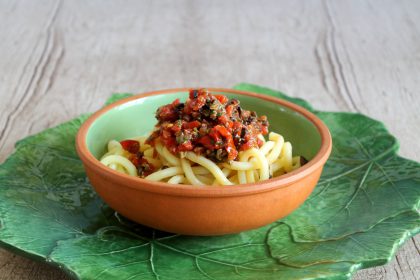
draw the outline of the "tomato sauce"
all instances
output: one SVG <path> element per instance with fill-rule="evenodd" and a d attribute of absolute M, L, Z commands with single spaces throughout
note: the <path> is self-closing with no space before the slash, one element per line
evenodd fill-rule
<path fill-rule="evenodd" d="M 172 154 L 177 154 L 180 152 L 192 151 L 217 162 L 236 160 L 239 151 L 243 151 L 255 147 L 261 147 L 263 143 L 258 137 L 259 134 L 266 135 L 268 131 L 269 124 L 266 116 L 262 116 L 258 117 L 256 112 L 242 109 L 238 100 L 234 99 L 229 100 L 225 95 L 214 95 L 205 89 L 191 89 L 189 92 L 189 97 L 184 104 L 177 99 L 171 103 L 160 107 L 156 112 L 156 117 L 158 121 L 154 131 L 146 142 L 153 145 L 158 138 Z"/>
<path fill-rule="evenodd" d="M 146 158 L 143 157 L 143 153 L 139 151 L 140 147 L 140 143 L 136 140 L 132 140 L 128 139 L 128 140 L 119 141 L 123 149 L 130 153 L 129 157 L 128 158 L 135 166 L 140 177 L 145 177 L 157 170 L 156 169 L 155 166 L 148 162 Z"/>

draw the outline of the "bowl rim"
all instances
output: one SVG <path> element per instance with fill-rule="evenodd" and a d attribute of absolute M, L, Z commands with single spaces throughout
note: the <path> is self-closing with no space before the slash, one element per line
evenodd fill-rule
<path fill-rule="evenodd" d="M 290 109 L 298 113 L 316 126 L 321 138 L 321 144 L 320 148 L 314 157 L 307 163 L 303 166 L 289 173 L 263 181 L 256 183 L 252 183 L 230 186 L 207 186 L 199 187 L 191 185 L 175 185 L 162 182 L 151 181 L 137 177 L 118 172 L 102 164 L 88 150 L 86 138 L 91 126 L 98 118 L 114 108 L 136 100 L 153 96 L 165 94 L 174 94 L 184 91 L 188 92 L 191 88 L 174 88 L 137 94 L 120 100 L 106 106 L 92 114 L 80 127 L 76 136 L 76 150 L 84 165 L 92 169 L 97 173 L 115 183 L 139 190 L 149 192 L 175 196 L 200 197 L 219 197 L 247 195 L 270 191 L 275 189 L 286 188 L 296 182 L 313 173 L 324 165 L 330 155 L 332 147 L 332 142 L 331 135 L 327 126 L 314 114 L 300 106 L 285 100 L 267 95 L 251 92 L 232 89 L 220 88 L 205 88 L 211 91 L 230 93 L 248 96 L 260 99 L 266 102 L 273 102 Z"/>

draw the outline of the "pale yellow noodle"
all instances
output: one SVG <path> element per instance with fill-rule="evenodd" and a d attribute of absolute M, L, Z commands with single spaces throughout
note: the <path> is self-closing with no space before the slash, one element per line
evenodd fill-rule
<path fill-rule="evenodd" d="M 257 170 L 253 170 L 255 181 L 256 182 L 260 181 L 259 174 Z"/>
<path fill-rule="evenodd" d="M 199 175 L 203 175 L 210 174 L 209 170 L 204 167 L 200 166 L 195 166 L 193 167 L 192 168 L 192 169 L 194 173 L 195 174 Z"/>
<path fill-rule="evenodd" d="M 152 148 L 150 148 L 148 149 L 143 152 L 144 156 L 153 157 L 154 151 L 154 149 Z"/>
<path fill-rule="evenodd" d="M 184 175 L 176 175 L 172 177 L 167 181 L 167 183 L 172 184 L 180 184 L 185 183 L 186 179 Z"/>
<path fill-rule="evenodd" d="M 140 151 L 143 152 L 146 150 L 151 148 L 151 145 L 147 144 L 145 144 L 145 140 L 146 141 L 148 137 L 146 136 L 138 136 L 140 137 L 135 137 L 131 139 L 138 141 L 140 144 Z"/>
<path fill-rule="evenodd" d="M 232 182 L 235 184 L 240 184 L 240 182 L 238 180 L 238 176 L 236 175 L 234 176 L 233 176 L 230 178 L 229 178 L 231 181 Z"/>
<path fill-rule="evenodd" d="M 114 140 L 110 140 L 107 145 L 108 151 L 108 152 L 103 155 L 100 160 L 101 160 L 106 157 L 110 155 L 119 155 L 124 156 L 125 154 L 123 149 L 121 145 L 118 141 Z"/>
<path fill-rule="evenodd" d="M 108 143 L 107 147 L 109 152 L 112 152 L 117 149 L 121 149 L 122 151 L 122 146 L 119 141 L 114 140 L 110 140 Z"/>
<path fill-rule="evenodd" d="M 162 162 L 162 166 L 166 166 L 167 167 L 171 166 L 167 160 L 162 156 L 158 153 L 158 157 L 161 162 Z"/>
<path fill-rule="evenodd" d="M 280 176 L 286 173 L 282 167 L 281 169 L 280 169 L 274 173 L 274 176 Z"/>
<path fill-rule="evenodd" d="M 254 171 L 255 170 L 249 170 L 245 171 L 246 173 L 247 184 L 248 183 L 253 183 L 255 182 Z"/>
<path fill-rule="evenodd" d="M 163 165 L 170 166 L 172 165 L 167 159 L 164 155 L 163 152 L 163 147 L 161 143 L 156 143 L 155 145 L 155 149 L 157 152 L 160 158 L 163 163 Z M 179 166 L 177 165 L 176 165 L 174 166 Z"/>
<path fill-rule="evenodd" d="M 114 170 L 117 170 L 118 166 L 116 163 L 111 163 L 107 166 Z"/>
<path fill-rule="evenodd" d="M 101 163 L 102 163 L 107 166 L 110 164 L 120 164 L 127 172 L 127 174 L 135 176 L 137 175 L 137 170 L 135 166 L 131 161 L 124 157 L 119 155 L 109 155 L 102 159 L 101 158 Z"/>
<path fill-rule="evenodd" d="M 192 152 L 187 152 L 186 154 L 186 158 L 208 169 L 218 181 L 220 184 L 225 185 L 232 185 L 233 183 L 229 181 L 220 168 L 213 162 L 201 156 L 199 156 Z"/>
<path fill-rule="evenodd" d="M 116 169 L 117 171 L 127 174 L 127 173 L 123 167 L 121 165 L 117 164 Z"/>
<path fill-rule="evenodd" d="M 163 147 L 161 143 L 159 142 L 157 143 L 156 143 L 154 148 L 155 148 L 158 153 L 158 154 L 162 155 L 163 153 Z"/>
<path fill-rule="evenodd" d="M 261 134 L 260 133 L 257 137 L 261 140 L 262 140 L 264 144 L 266 141 L 263 135 Z"/>
<path fill-rule="evenodd" d="M 168 167 L 170 168 L 163 169 L 155 172 L 145 177 L 145 179 L 153 181 L 160 181 L 163 179 L 177 175 L 183 174 L 184 173 L 182 168 L 180 167 Z"/>
<path fill-rule="evenodd" d="M 196 177 L 194 173 L 188 160 L 187 160 L 183 158 L 181 160 L 181 165 L 186 177 L 192 185 L 206 185 Z"/>
<path fill-rule="evenodd" d="M 179 158 L 178 158 L 168 151 L 166 147 L 163 147 L 162 151 L 162 155 L 171 165 L 176 166 L 180 166 L 181 163 L 180 162 Z"/>
<path fill-rule="evenodd" d="M 260 180 L 264 180 L 269 179 L 269 170 L 268 161 L 266 157 L 257 149 L 256 148 L 252 148 L 245 151 L 239 156 L 241 161 L 248 161 L 250 157 L 255 157 L 259 165 L 258 170 L 259 168 L 259 174 Z M 239 175 L 239 171 L 238 174 L 238 178 L 240 182 L 244 179 L 240 177 L 244 175 Z"/>
<path fill-rule="evenodd" d="M 250 160 L 252 161 L 248 162 L 232 161 L 231 161 L 228 163 L 222 163 L 222 166 L 233 170 L 240 170 L 244 171 L 252 169 L 257 169 L 258 167 L 258 162 Z"/>
<path fill-rule="evenodd" d="M 143 152 L 144 158 L 156 168 L 160 168 L 165 165 L 167 168 L 156 171 L 145 178 L 154 181 L 166 181 L 171 184 L 214 185 L 222 185 L 243 184 L 256 182 L 268 179 L 272 176 L 278 176 L 285 173 L 300 167 L 300 156 L 292 157 L 292 145 L 288 142 L 284 143 L 284 138 L 278 133 L 270 132 L 268 141 L 261 135 L 257 135 L 264 143 L 259 149 L 253 148 L 247 150 L 239 153 L 239 160 L 216 164 L 212 161 L 204 157 L 191 152 L 181 152 L 178 157 L 169 152 L 169 150 L 158 141 L 154 147 L 144 143 L 148 137 L 135 137 L 130 139 L 140 141 L 140 151 Z M 131 154 L 123 149 L 119 141 L 114 140 L 110 140 L 107 145 L 108 151 L 101 158 L 102 163 L 115 170 L 131 175 L 137 175 L 137 169 L 134 165 L 128 158 Z"/>
<path fill-rule="evenodd" d="M 284 167 L 285 171 L 288 172 L 292 170 L 292 147 L 290 142 L 286 142 L 283 147 L 282 149 L 282 153 L 281 157 Z"/>
<path fill-rule="evenodd" d="M 280 155 L 284 142 L 284 138 L 280 135 L 276 133 L 272 132 L 270 132 L 269 136 L 269 140 L 274 141 L 275 141 L 275 144 L 271 151 L 267 156 L 268 163 L 273 163 Z"/>
<path fill-rule="evenodd" d="M 227 177 L 229 177 L 230 173 L 231 175 L 232 170 L 228 168 L 223 168 L 222 170 L 223 174 Z M 212 185 L 219 185 L 218 181 L 216 180 L 218 179 L 214 179 Z"/>
<path fill-rule="evenodd" d="M 140 151 L 143 152 L 153 147 L 147 144 L 144 144 L 140 146 Z"/>
<path fill-rule="evenodd" d="M 300 156 L 296 156 L 292 158 L 292 160 L 293 170 L 298 168 L 301 167 L 301 163 L 300 162 L 301 158 Z"/>
<path fill-rule="evenodd" d="M 196 176 L 197 178 L 206 185 L 212 185 L 213 181 L 214 181 L 213 176 L 209 177 L 211 176 L 197 175 Z"/>
<path fill-rule="evenodd" d="M 246 171 L 239 170 L 237 173 L 237 177 L 239 184 L 246 184 L 247 182 Z"/>
<path fill-rule="evenodd" d="M 275 146 L 275 142 L 273 141 L 268 141 L 263 144 L 263 145 L 260 149 L 261 152 L 265 155 L 269 153 L 273 148 Z"/>
<path fill-rule="evenodd" d="M 144 156 L 144 158 L 156 168 L 160 168 L 162 166 L 162 162 L 160 160 L 152 158 L 153 157 Z"/>
<path fill-rule="evenodd" d="M 228 168 L 223 168 L 222 170 L 223 174 L 227 177 L 231 174 L 232 170 Z"/>
<path fill-rule="evenodd" d="M 158 142 L 157 144 L 156 142 L 155 148 L 165 165 L 172 166 L 180 166 L 180 160 L 170 153 L 166 148 L 167 147 L 162 146 L 162 144 Z"/>
<path fill-rule="evenodd" d="M 280 157 L 280 159 L 278 159 L 270 165 L 270 169 L 273 174 L 277 171 L 283 167 L 283 162 Z"/>

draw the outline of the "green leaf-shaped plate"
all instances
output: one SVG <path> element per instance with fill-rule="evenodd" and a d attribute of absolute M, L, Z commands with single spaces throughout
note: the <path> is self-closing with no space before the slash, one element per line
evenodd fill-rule
<path fill-rule="evenodd" d="M 250 84 L 239 84 L 236 89 L 257 92 L 283 98 L 300 105 L 317 114 L 330 128 L 334 145 L 331 157 L 327 163 L 320 181 L 313 194 L 300 208 L 286 218 L 264 227 L 239 234 L 219 237 L 194 237 L 174 235 L 154 230 L 128 221 L 106 206 L 92 189 L 86 178 L 82 164 L 74 150 L 75 135 L 86 115 L 22 140 L 16 144 L 16 150 L 0 167 L 0 245 L 31 257 L 50 262 L 62 268 L 76 278 L 85 279 L 309 279 L 347 279 L 358 269 L 386 263 L 405 240 L 420 231 L 419 207 L 420 195 L 420 164 L 397 156 L 398 143 L 381 123 L 359 114 L 322 112 L 314 110 L 306 101 L 289 97 L 279 92 Z M 127 96 L 126 93 L 111 96 L 109 103 Z"/>

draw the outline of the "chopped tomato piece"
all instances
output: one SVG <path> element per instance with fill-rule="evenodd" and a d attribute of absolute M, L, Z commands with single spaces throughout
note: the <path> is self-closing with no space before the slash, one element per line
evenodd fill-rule
<path fill-rule="evenodd" d="M 261 134 L 265 135 L 268 134 L 268 127 L 266 126 L 262 126 L 261 129 Z"/>
<path fill-rule="evenodd" d="M 139 151 L 140 147 L 140 143 L 138 141 L 134 140 L 124 140 L 119 143 L 122 145 L 123 149 L 133 154 L 137 153 Z"/>
<path fill-rule="evenodd" d="M 178 146 L 178 150 L 181 152 L 186 151 L 192 151 L 194 147 L 193 146 L 191 142 L 192 141 L 187 141 L 183 143 Z"/>
<path fill-rule="evenodd" d="M 214 127 L 214 130 L 219 133 L 224 137 L 226 138 L 232 135 L 230 133 L 225 126 L 218 125 Z"/>
<path fill-rule="evenodd" d="M 171 127 L 171 131 L 173 131 L 175 133 L 179 132 L 179 130 L 180 132 L 182 128 L 180 127 L 182 126 L 174 125 Z"/>
<path fill-rule="evenodd" d="M 264 143 L 261 139 L 258 138 L 257 141 L 258 147 L 262 147 Z"/>
<path fill-rule="evenodd" d="M 234 146 L 229 146 L 229 148 L 228 146 L 226 150 L 228 153 L 228 160 L 232 160 L 236 159 L 236 158 L 238 154 L 238 152 Z"/>
<path fill-rule="evenodd" d="M 229 117 L 233 115 L 232 114 L 234 107 L 233 105 L 228 105 L 226 108 L 226 113 Z"/>
<path fill-rule="evenodd" d="M 190 129 L 197 128 L 202 124 L 198 121 L 191 121 L 193 122 L 184 123 L 182 126 L 183 129 Z"/>
<path fill-rule="evenodd" d="M 221 104 L 226 104 L 228 102 L 228 98 L 226 96 L 222 95 L 214 95 L 219 101 Z"/>
<path fill-rule="evenodd" d="M 178 106 L 176 105 L 180 104 L 180 101 L 178 97 L 177 99 L 176 99 L 171 103 L 173 107 Z"/>
<path fill-rule="evenodd" d="M 203 137 L 202 137 L 197 141 L 201 144 L 206 148 L 212 150 L 214 149 L 214 140 L 208 136 L 207 135 Z"/>
<path fill-rule="evenodd" d="M 227 115 L 223 115 L 219 117 L 218 120 L 220 123 L 224 124 L 228 123 L 229 119 Z"/>
<path fill-rule="evenodd" d="M 137 168 L 139 164 L 139 160 L 137 156 L 138 155 L 133 155 L 135 154 L 129 156 L 129 159 Z"/>

